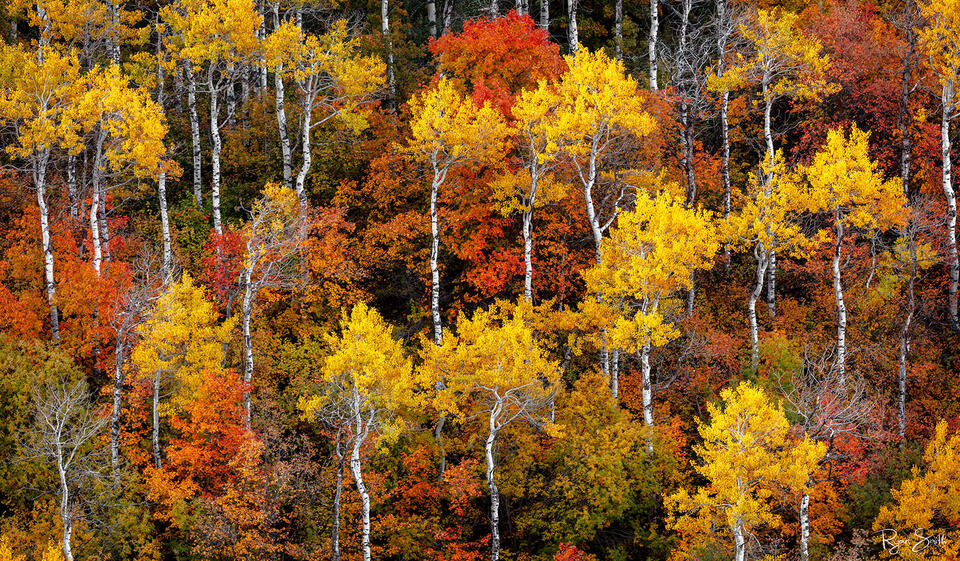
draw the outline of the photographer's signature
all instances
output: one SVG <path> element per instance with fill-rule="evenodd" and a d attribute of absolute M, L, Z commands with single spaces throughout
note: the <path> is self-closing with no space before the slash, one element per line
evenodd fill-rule
<path fill-rule="evenodd" d="M 915 553 L 938 553 L 945 544 L 952 540 L 951 533 L 955 533 L 955 530 L 936 530 L 934 534 L 924 528 L 919 528 L 908 534 L 900 535 L 897 530 L 891 529 L 878 530 L 875 534 L 879 534 L 883 550 L 892 556 L 898 556 L 901 552 L 908 551 Z"/>

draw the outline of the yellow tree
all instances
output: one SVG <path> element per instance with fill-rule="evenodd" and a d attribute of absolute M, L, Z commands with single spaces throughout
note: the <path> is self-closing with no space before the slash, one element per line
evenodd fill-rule
<path fill-rule="evenodd" d="M 163 9 L 165 23 L 169 26 L 168 46 L 185 67 L 189 94 L 195 98 L 198 72 L 202 72 L 202 81 L 209 95 L 209 113 L 211 144 L 211 173 L 213 226 L 218 235 L 222 235 L 222 223 L 220 206 L 222 131 L 234 118 L 235 108 L 234 89 L 242 70 L 260 58 L 261 44 L 258 35 L 263 19 L 256 9 L 252 0 L 182 0 Z M 196 125 L 195 110 L 191 110 L 191 126 L 193 138 L 195 177 L 199 177 L 199 129 Z M 225 116 L 220 110 L 222 98 L 226 96 L 227 108 Z"/>
<path fill-rule="evenodd" d="M 589 292 L 601 295 L 601 307 L 613 309 L 615 325 L 606 333 L 612 345 L 625 351 L 640 354 L 642 378 L 642 398 L 644 422 L 652 430 L 654 422 L 649 356 L 652 348 L 665 344 L 681 334 L 669 318 L 669 310 L 676 307 L 675 297 L 680 290 L 689 289 L 693 272 L 712 268 L 714 258 L 720 246 L 719 233 L 710 212 L 686 208 L 683 200 L 676 200 L 668 193 L 655 196 L 641 195 L 637 197 L 634 210 L 620 213 L 618 222 L 601 245 L 602 263 L 584 273 Z M 617 379 L 611 379 L 614 398 L 617 394 Z M 653 452 L 652 432 L 648 438 L 648 452 Z"/>
<path fill-rule="evenodd" d="M 510 110 L 515 120 L 514 127 L 516 146 L 525 173 L 506 172 L 497 178 L 493 185 L 500 212 L 506 215 L 517 211 L 521 213 L 525 272 L 524 279 L 524 298 L 527 303 L 533 303 L 533 218 L 535 209 L 556 202 L 564 196 L 564 190 L 555 180 L 551 173 L 558 162 L 557 145 L 551 142 L 550 129 L 556 114 L 559 97 L 553 85 L 541 80 L 536 89 L 523 91 Z"/>
<path fill-rule="evenodd" d="M 841 274 L 844 236 L 848 233 L 864 233 L 868 235 L 878 230 L 884 230 L 903 224 L 906 217 L 906 201 L 899 179 L 885 181 L 868 152 L 868 134 L 854 126 L 847 137 L 841 129 L 830 130 L 825 145 L 817 152 L 811 165 L 802 169 L 810 185 L 809 199 L 812 212 L 826 211 L 830 213 L 835 232 L 832 267 L 834 292 L 837 309 L 837 346 L 836 365 L 838 378 L 841 384 L 845 382 L 847 316 Z"/>
<path fill-rule="evenodd" d="M 644 108 L 644 99 L 635 80 L 626 73 L 622 62 L 608 57 L 603 50 L 592 52 L 585 48 L 579 48 L 574 56 L 565 56 L 568 71 L 561 76 L 557 85 L 557 107 L 548 131 L 550 148 L 560 151 L 572 167 L 583 191 L 589 225 L 595 244 L 597 263 L 601 262 L 600 247 L 603 234 L 615 220 L 621 204 L 627 196 L 626 187 L 615 172 L 627 148 L 627 142 L 649 135 L 655 130 L 656 122 Z"/>
<path fill-rule="evenodd" d="M 462 422 L 474 416 L 484 418 L 487 425 L 487 437 L 485 441 L 486 479 L 490 495 L 491 561 L 498 561 L 500 553 L 499 506 L 500 496 L 496 480 L 496 449 L 498 436 L 503 429 L 515 421 L 523 421 L 542 428 L 550 435 L 558 435 L 558 430 L 551 418 L 551 406 L 560 376 L 558 365 L 549 359 L 546 352 L 537 341 L 522 307 L 518 307 L 509 317 L 501 317 L 494 311 L 478 310 L 471 319 L 461 315 L 457 323 L 456 336 L 448 337 L 441 347 L 427 344 L 423 346 L 422 386 L 433 387 L 440 378 L 446 381 L 446 388 L 438 392 L 434 401 L 435 407 Z"/>
<path fill-rule="evenodd" d="M 825 453 L 825 446 L 806 437 L 799 441 L 790 437 L 789 424 L 780 404 L 771 402 L 761 390 L 745 382 L 734 388 L 727 388 L 720 393 L 724 405 L 708 404 L 709 422 L 699 422 L 699 431 L 704 443 L 693 448 L 701 461 L 693 467 L 706 482 L 705 486 L 692 490 L 683 489 L 665 499 L 669 514 L 668 525 L 680 533 L 680 549 L 677 553 L 683 558 L 694 559 L 698 549 L 713 542 L 720 536 L 733 537 L 733 561 L 745 561 L 748 546 L 747 541 L 758 528 L 779 528 L 783 523 L 774 510 L 776 495 L 779 491 L 804 489 L 808 484 L 810 476 Z"/>
<path fill-rule="evenodd" d="M 960 542 L 951 535 L 960 522 L 960 434 L 949 435 L 946 421 L 939 421 L 934 437 L 926 447 L 924 455 L 925 468 L 913 467 L 911 478 L 902 482 L 899 488 L 892 490 L 893 504 L 882 507 L 874 522 L 877 539 L 883 546 L 883 557 L 898 557 L 910 560 L 928 558 L 934 550 L 940 559 L 952 559 L 960 555 Z"/>
<path fill-rule="evenodd" d="M 343 415 L 350 423 L 352 434 L 349 439 L 352 443 L 350 467 L 362 504 L 362 544 L 364 561 L 371 560 L 370 531 L 370 496 L 362 475 L 362 451 L 364 443 L 372 437 L 380 444 L 395 440 L 401 427 L 400 420 L 396 414 L 399 408 L 413 403 L 414 379 L 410 360 L 405 357 L 401 345 L 391 334 L 391 328 L 376 311 L 360 302 L 342 319 L 341 335 L 328 335 L 328 343 L 333 352 L 324 362 L 322 383 L 326 390 L 323 394 L 301 401 L 301 408 L 306 416 L 312 417 L 323 408 L 331 406 L 342 410 Z"/>
<path fill-rule="evenodd" d="M 761 169 L 766 175 L 765 185 L 772 185 L 777 165 L 773 126 L 773 107 L 778 100 L 786 98 L 805 101 L 816 101 L 837 90 L 838 86 L 827 81 L 827 73 L 830 63 L 829 58 L 821 53 L 821 45 L 816 39 L 806 36 L 799 27 L 799 17 L 795 14 L 777 9 L 761 10 L 738 27 L 750 51 L 746 57 L 740 54 L 720 76 L 711 76 L 711 88 L 724 92 L 759 86 L 763 112 L 763 138 L 766 150 L 761 163 Z M 766 247 L 769 254 L 767 304 L 771 317 L 775 316 L 776 250 L 772 247 Z"/>
<path fill-rule="evenodd" d="M 106 229 L 106 194 L 108 190 L 137 180 L 155 177 L 161 168 L 161 160 L 165 153 L 163 142 L 167 129 L 162 109 L 142 90 L 133 88 L 117 66 L 111 66 L 105 69 L 98 69 L 84 77 L 85 91 L 74 105 L 75 119 L 92 138 L 90 228 L 92 240 L 94 270 L 99 278 L 105 250 L 109 256 L 109 246 Z"/>
<path fill-rule="evenodd" d="M 772 166 L 762 162 L 760 174 L 751 177 L 740 211 L 730 215 L 727 224 L 728 230 L 727 235 L 730 245 L 751 250 L 757 262 L 755 283 L 749 294 L 748 307 L 748 322 L 751 339 L 751 367 L 755 372 L 759 365 L 759 332 L 756 305 L 762 293 L 766 276 L 775 252 L 803 255 L 814 242 L 800 228 L 798 217 L 809 208 L 809 195 L 795 176 L 787 170 L 782 155 L 778 152 Z"/>
<path fill-rule="evenodd" d="M 204 288 L 195 284 L 189 275 L 185 274 L 179 282 L 172 283 L 153 305 L 139 329 L 141 340 L 130 354 L 136 377 L 152 385 L 152 444 L 155 467 L 162 468 L 162 452 L 159 434 L 161 417 L 165 413 L 160 402 L 161 392 L 166 385 L 171 393 L 168 410 L 182 409 L 205 381 L 204 371 L 221 371 L 224 360 L 224 345 L 229 340 L 235 323 L 232 318 L 218 324 L 216 304 L 206 299 Z"/>
<path fill-rule="evenodd" d="M 506 140 L 511 131 L 501 114 L 486 102 L 479 108 L 469 99 L 460 94 L 450 80 L 442 77 L 433 87 L 411 100 L 411 137 L 406 150 L 417 160 L 430 167 L 432 177 L 430 203 L 431 239 L 430 261 L 431 279 L 431 307 L 435 345 L 442 345 L 442 325 L 440 311 L 440 283 L 438 261 L 440 234 L 440 220 L 438 216 L 438 195 L 450 172 L 457 168 L 471 163 L 480 164 L 504 155 L 506 150 Z"/>
<path fill-rule="evenodd" d="M 958 114 L 959 99 L 957 85 L 960 78 L 960 0 L 920 0 L 918 3 L 922 17 L 929 23 L 919 31 L 920 48 L 927 55 L 928 65 L 940 81 L 941 89 L 941 133 L 942 185 L 947 205 L 947 234 L 949 283 L 948 318 L 953 329 L 960 331 L 960 321 L 958 317 L 958 283 L 960 279 L 960 259 L 958 255 L 956 230 L 957 216 L 957 205 L 952 176 L 950 125 Z"/>
<path fill-rule="evenodd" d="M 45 291 L 48 304 L 52 339 L 57 344 L 60 338 L 59 315 L 56 299 L 56 282 L 47 195 L 48 171 L 51 159 L 57 150 L 78 154 L 82 148 L 79 125 L 72 110 L 83 91 L 80 66 L 75 56 L 61 54 L 49 48 L 41 47 L 42 56 L 36 57 L 16 47 L 4 47 L 0 53 L 0 81 L 4 87 L 0 88 L 0 121 L 8 130 L 12 138 L 6 149 L 8 155 L 24 163 L 23 170 L 31 176 L 38 203 L 44 267 Z"/>
<path fill-rule="evenodd" d="M 385 66 L 381 60 L 361 53 L 359 37 L 351 36 L 345 19 L 335 21 L 327 33 L 318 36 L 304 32 L 301 27 L 292 22 L 284 22 L 265 40 L 263 48 L 268 68 L 275 72 L 275 105 L 280 135 L 284 182 L 287 187 L 295 188 L 302 211 L 307 207 L 305 183 L 311 167 L 311 131 L 337 117 L 355 133 L 366 127 L 365 113 L 361 110 L 384 85 Z M 300 143 L 302 159 L 294 182 L 291 146 L 284 100 L 285 92 L 284 77 L 293 80 L 300 103 Z"/>

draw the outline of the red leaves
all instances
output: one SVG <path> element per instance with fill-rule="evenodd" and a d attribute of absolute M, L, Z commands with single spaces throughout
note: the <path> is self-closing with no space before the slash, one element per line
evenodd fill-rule
<path fill-rule="evenodd" d="M 512 10 L 505 16 L 491 20 L 482 18 L 467 21 L 462 32 L 458 34 L 448 34 L 430 42 L 429 49 L 438 62 L 438 72 L 451 79 L 472 96 L 478 106 L 487 100 L 507 116 L 516 96 L 521 90 L 537 85 L 537 80 L 555 78 L 567 69 L 559 53 L 559 45 L 549 42 L 549 33 L 537 26 L 528 15 L 521 16 Z"/>

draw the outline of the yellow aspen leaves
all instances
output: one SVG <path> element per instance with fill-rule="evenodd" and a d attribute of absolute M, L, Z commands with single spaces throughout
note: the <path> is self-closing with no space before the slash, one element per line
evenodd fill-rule
<path fill-rule="evenodd" d="M 711 268 L 720 244 L 718 228 L 714 225 L 711 212 L 685 208 L 682 201 L 664 193 L 657 196 L 638 196 L 634 210 L 620 214 L 616 225 L 601 245 L 602 263 L 584 273 L 588 292 L 601 295 L 602 305 L 618 310 L 614 328 L 606 333 L 613 345 L 628 352 L 638 352 L 645 345 L 660 346 L 680 334 L 665 317 L 662 309 L 679 290 L 689 289 L 691 273 Z"/>
<path fill-rule="evenodd" d="M 849 227 L 865 231 L 883 230 L 902 224 L 906 218 L 905 200 L 900 179 L 884 180 L 876 162 L 871 159 L 868 152 L 868 134 L 854 126 L 847 137 L 841 128 L 832 130 L 828 133 L 826 143 L 815 156 L 812 164 L 800 170 L 811 186 L 809 194 L 810 210 L 815 212 L 825 210 L 834 214 Z"/>
<path fill-rule="evenodd" d="M 512 418 L 522 418 L 540 424 L 559 381 L 558 365 L 536 339 L 533 329 L 529 326 L 524 306 L 519 306 L 512 314 L 502 315 L 493 310 L 479 310 L 470 318 L 460 315 L 455 332 L 445 336 L 442 346 L 423 344 L 423 365 L 420 370 L 420 382 L 423 387 L 433 387 L 441 376 L 447 387 L 438 393 L 435 403 L 437 409 L 463 421 L 470 412 L 467 407 L 472 403 L 482 409 L 499 402 L 504 407 L 498 416 L 497 423 Z M 547 427 L 555 431 L 559 427 Z"/>
<path fill-rule="evenodd" d="M 752 19 L 739 25 L 740 31 L 752 52 L 747 57 L 739 52 L 721 77 L 711 76 L 710 88 L 719 91 L 731 91 L 752 85 L 762 86 L 765 102 L 781 96 L 811 101 L 815 101 L 837 90 L 838 86 L 827 81 L 827 74 L 830 64 L 829 57 L 820 53 L 822 49 L 819 41 L 804 34 L 799 28 L 798 15 L 781 9 L 766 10 L 760 9 Z"/>
<path fill-rule="evenodd" d="M 178 408 L 197 391 L 203 383 L 205 370 L 217 371 L 223 368 L 223 343 L 229 340 L 235 321 L 231 318 L 222 323 L 218 322 L 216 305 L 207 299 L 204 288 L 196 284 L 189 275 L 185 274 L 181 280 L 172 284 L 157 300 L 140 330 L 142 340 L 133 350 L 131 358 L 139 376 L 149 379 L 159 374 L 172 378 L 175 384 L 171 405 Z"/>
<path fill-rule="evenodd" d="M 407 148 L 416 160 L 432 165 L 436 175 L 442 175 L 445 179 L 446 172 L 454 167 L 470 162 L 486 162 L 498 157 L 506 150 L 506 143 L 510 130 L 502 115 L 487 102 L 478 108 L 470 99 L 460 94 L 450 80 L 441 78 L 435 86 L 411 100 L 410 106 L 413 117 L 411 123 L 411 139 Z"/>
<path fill-rule="evenodd" d="M 608 57 L 603 50 L 591 51 L 585 48 L 579 48 L 575 55 L 565 57 L 569 70 L 562 75 L 557 85 L 558 109 L 550 129 L 552 144 L 547 151 L 556 151 L 558 145 L 574 158 L 588 155 L 592 152 L 604 152 L 611 141 L 624 135 L 643 137 L 653 132 L 656 127 L 655 119 L 644 109 L 644 99 L 641 95 L 637 82 L 627 74 L 622 62 Z"/>
<path fill-rule="evenodd" d="M 932 551 L 936 551 L 940 559 L 956 558 L 960 553 L 960 540 L 956 540 L 956 529 L 960 521 L 960 434 L 948 435 L 947 423 L 941 420 L 938 424 L 933 438 L 926 447 L 923 459 L 924 467 L 914 467 L 910 478 L 902 482 L 899 488 L 892 490 L 893 504 L 883 506 L 874 522 L 875 539 L 883 545 L 882 557 L 897 557 L 910 560 L 929 558 Z M 943 541 L 922 543 L 919 535 L 926 535 L 932 538 L 945 532 L 951 533 Z M 930 546 L 939 547 L 934 550 Z"/>
<path fill-rule="evenodd" d="M 297 86 L 301 101 L 311 108 L 323 108 L 324 115 L 317 116 L 319 123 L 336 114 L 355 134 L 366 127 L 366 114 L 360 111 L 363 103 L 370 100 L 371 96 L 383 87 L 385 80 L 385 64 L 377 57 L 362 54 L 359 36 L 351 36 L 346 20 L 341 19 L 334 22 L 328 31 L 321 35 L 306 33 L 293 22 L 285 22 L 264 40 L 263 51 L 267 67 L 292 79 Z"/>
<path fill-rule="evenodd" d="M 400 342 L 393 337 L 391 328 L 377 311 L 360 302 L 341 320 L 341 334 L 328 334 L 327 343 L 332 352 L 324 361 L 321 381 L 326 391 L 324 395 L 317 395 L 301 400 L 300 407 L 306 417 L 312 418 L 328 407 L 343 407 L 347 419 L 356 419 L 357 431 L 377 433 L 378 441 L 385 443 L 395 440 L 399 436 L 402 425 L 393 414 L 397 409 L 412 403 L 415 384 L 411 361 L 405 356 Z"/>
<path fill-rule="evenodd" d="M 665 500 L 669 512 L 668 525 L 679 532 L 681 548 L 678 552 L 682 558 L 694 558 L 698 547 L 727 540 L 731 550 L 737 549 L 737 559 L 742 559 L 745 537 L 761 527 L 778 529 L 783 523 L 773 509 L 782 490 L 801 490 L 809 484 L 810 475 L 826 452 L 824 443 L 812 441 L 806 436 L 800 441 L 790 435 L 788 422 L 781 405 L 773 402 L 757 387 L 745 382 L 734 388 L 727 388 L 720 393 L 724 404 L 708 404 L 709 422 L 699 422 L 699 431 L 704 443 L 693 448 L 700 460 L 693 468 L 706 482 L 704 486 L 692 490 L 682 489 Z"/>

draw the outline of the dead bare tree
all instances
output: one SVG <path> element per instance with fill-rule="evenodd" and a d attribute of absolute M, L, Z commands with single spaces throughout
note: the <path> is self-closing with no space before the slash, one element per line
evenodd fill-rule
<path fill-rule="evenodd" d="M 246 243 L 246 258 L 240 276 L 240 284 L 243 292 L 241 314 L 244 347 L 243 380 L 246 385 L 244 392 L 244 418 L 247 428 L 251 426 L 251 401 L 250 388 L 254 367 L 252 321 L 256 297 L 260 290 L 266 288 L 297 290 L 305 286 L 305 277 L 301 268 L 303 247 L 307 232 L 308 216 L 300 209 L 297 197 L 290 189 L 268 186 L 266 194 L 254 205 L 245 231 Z"/>
<path fill-rule="evenodd" d="M 67 375 L 62 374 L 33 389 L 34 425 L 24 444 L 30 459 L 52 464 L 56 472 L 56 491 L 59 501 L 59 513 L 62 526 L 62 550 L 65 561 L 73 561 L 73 532 L 76 522 L 86 517 L 91 511 L 91 505 L 102 492 L 110 477 L 109 448 L 97 446 L 95 441 L 110 419 L 98 414 L 85 380 L 70 380 Z"/>
<path fill-rule="evenodd" d="M 837 367 L 834 358 L 835 349 L 830 348 L 815 355 L 805 348 L 802 369 L 792 377 L 789 389 L 781 386 L 789 407 L 800 419 L 799 428 L 812 439 L 823 442 L 826 446 L 826 454 L 821 460 L 820 465 L 833 465 L 844 457 L 838 446 L 840 440 L 848 436 L 868 434 L 874 422 L 875 399 L 868 393 L 866 383 L 862 377 L 848 375 Z M 806 490 L 802 495 L 799 509 L 800 527 L 800 561 L 809 561 L 808 545 L 810 532 L 809 515 L 810 492 Z"/>

